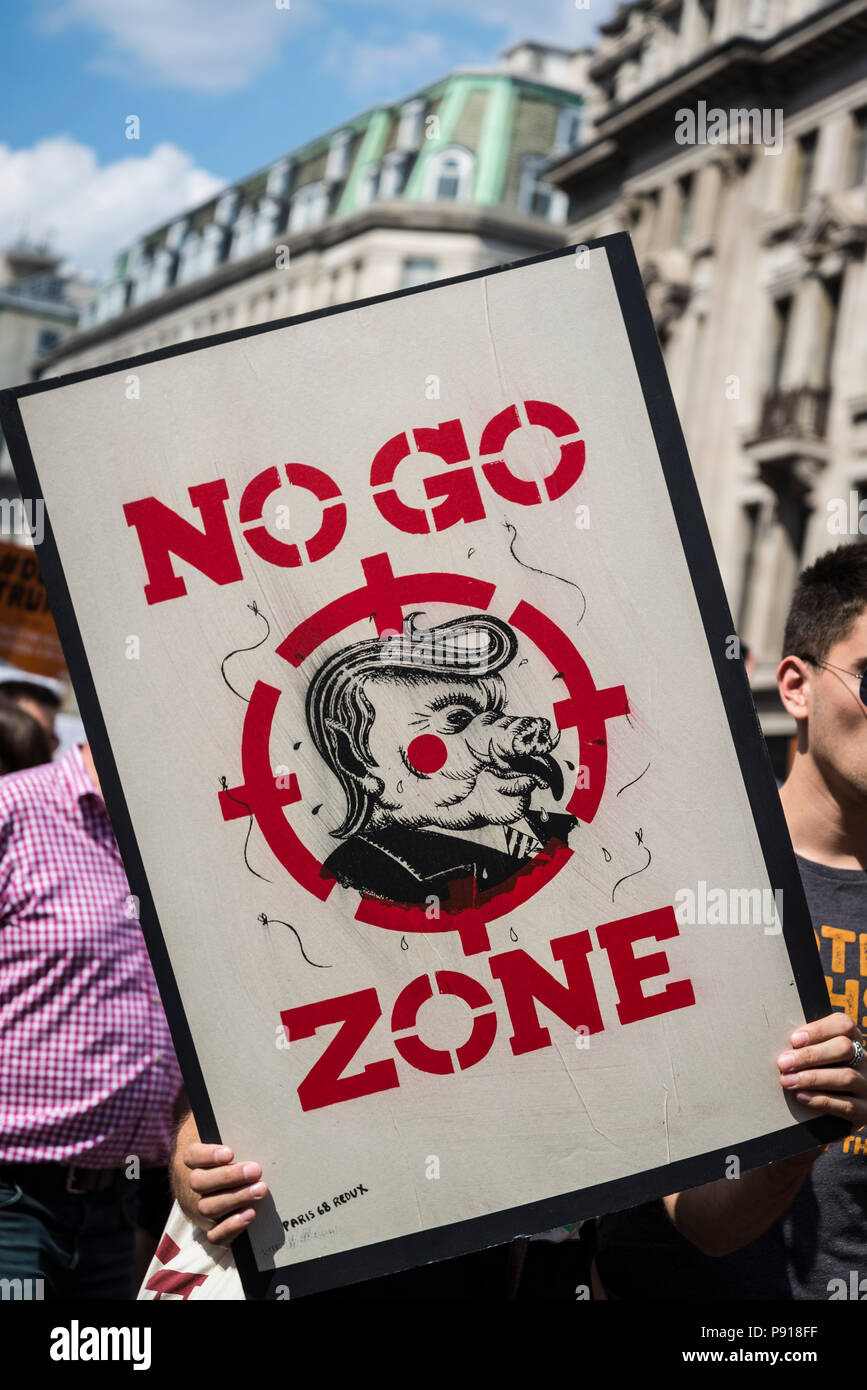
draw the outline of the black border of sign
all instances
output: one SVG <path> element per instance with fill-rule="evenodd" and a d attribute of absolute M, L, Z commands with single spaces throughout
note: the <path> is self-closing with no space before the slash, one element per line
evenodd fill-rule
<path fill-rule="evenodd" d="M 624 231 L 582 244 L 606 253 L 686 559 L 770 881 L 783 890 L 783 933 L 806 1020 L 827 1015 L 830 1005 L 808 909 L 769 760 L 742 662 L 725 658 L 726 640 L 735 632 L 630 238 Z M 0 417 L 23 498 L 43 501 L 45 529 L 38 557 L 130 885 L 140 900 L 142 925 L 202 1141 L 221 1140 L 154 905 L 18 405 L 20 398 L 235 340 L 415 294 L 436 294 L 438 289 L 577 253 L 574 245 L 492 268 L 176 345 L 120 361 L 0 392 Z M 237 1238 L 232 1247 L 248 1298 L 276 1298 L 278 1286 L 289 1287 L 293 1298 L 458 1255 L 531 1233 L 625 1207 L 719 1177 L 733 1148 L 746 1169 L 843 1137 L 849 1130 L 844 1123 L 824 1116 L 721 1149 L 568 1194 L 333 1255 L 259 1272 L 248 1235 Z"/>

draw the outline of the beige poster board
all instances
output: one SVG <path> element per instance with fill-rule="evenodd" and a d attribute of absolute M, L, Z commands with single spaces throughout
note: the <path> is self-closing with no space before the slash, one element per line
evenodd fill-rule
<path fill-rule="evenodd" d="M 44 498 L 50 524 L 40 558 L 202 1132 L 260 1160 L 272 1195 L 236 1253 L 250 1295 L 293 1295 L 494 1243 L 723 1174 L 726 1154 L 754 1164 L 817 1142 L 777 1083 L 774 1059 L 793 1025 L 828 1009 L 802 893 L 630 244 L 624 235 L 455 281 L 192 344 L 7 395 L 3 422 L 24 490 Z"/>

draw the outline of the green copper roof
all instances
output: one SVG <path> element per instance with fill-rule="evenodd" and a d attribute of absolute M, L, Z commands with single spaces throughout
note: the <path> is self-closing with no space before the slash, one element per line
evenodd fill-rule
<path fill-rule="evenodd" d="M 331 144 L 338 133 L 349 132 L 352 137 L 340 183 L 330 191 L 328 223 L 350 214 L 360 207 L 366 172 L 395 159 L 404 182 L 381 195 L 391 201 L 419 201 L 425 197 L 431 160 L 450 145 L 467 151 L 474 157 L 471 203 L 517 211 L 524 163 L 528 157 L 546 158 L 553 154 L 559 113 L 564 106 L 581 107 L 581 92 L 547 85 L 509 71 L 495 72 L 470 71 L 454 73 L 393 104 L 376 106 L 300 147 L 285 158 L 291 169 L 290 198 L 296 191 L 324 179 Z M 211 222 L 218 200 L 232 190 L 240 194 L 238 205 L 258 204 L 272 168 L 283 161 L 278 160 L 231 185 L 185 215 L 195 230 Z M 398 134 L 403 112 L 409 103 L 419 103 L 422 116 L 421 139 L 409 149 L 399 149 Z M 124 279 L 129 270 L 129 255 L 125 252 L 118 256 L 110 280 Z M 143 239 L 146 247 L 164 246 L 168 222 Z M 288 212 L 284 198 L 281 218 L 275 224 L 275 236 L 285 232 Z"/>

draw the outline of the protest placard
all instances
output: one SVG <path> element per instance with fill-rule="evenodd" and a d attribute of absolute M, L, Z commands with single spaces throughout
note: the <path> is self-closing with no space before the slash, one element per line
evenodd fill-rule
<path fill-rule="evenodd" d="M 698 1182 L 810 1146 L 830 1131 L 781 1093 L 775 1059 L 797 1022 L 828 1013 L 828 1000 L 796 867 L 634 256 L 625 234 L 498 269 L 188 344 L 7 393 L 2 419 L 23 491 L 46 502 L 43 570 L 202 1134 L 261 1162 L 271 1195 L 235 1252 L 250 1296 L 289 1297 L 506 1240 Z"/>

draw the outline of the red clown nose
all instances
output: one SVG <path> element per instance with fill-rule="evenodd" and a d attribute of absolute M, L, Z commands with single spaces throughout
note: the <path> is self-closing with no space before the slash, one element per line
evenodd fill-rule
<path fill-rule="evenodd" d="M 448 755 L 446 746 L 442 739 L 433 734 L 422 734 L 413 739 L 408 746 L 406 752 L 407 760 L 414 769 L 421 774 L 430 775 L 440 770 L 447 760 Z"/>

